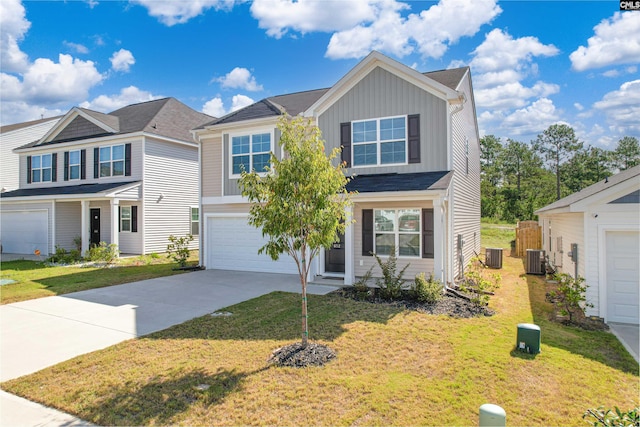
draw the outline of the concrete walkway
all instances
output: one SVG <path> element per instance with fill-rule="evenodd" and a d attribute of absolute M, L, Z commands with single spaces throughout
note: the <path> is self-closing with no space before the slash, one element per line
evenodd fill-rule
<path fill-rule="evenodd" d="M 636 361 L 640 363 L 640 325 L 625 324 L 619 323 L 608 323 L 609 327 L 612 332 L 635 359 Z"/>
<path fill-rule="evenodd" d="M 236 272 L 217 270 L 206 270 L 68 294 L 0 306 L 0 382 L 32 373 L 82 354 L 105 348 L 131 338 L 142 336 L 274 291 L 300 292 L 299 277 L 294 275 Z M 88 425 L 82 421 L 3 392 L 0 396 L 0 426 L 23 426 Z M 335 290 L 338 286 L 312 285 L 308 287 L 309 294 L 325 294 Z"/>

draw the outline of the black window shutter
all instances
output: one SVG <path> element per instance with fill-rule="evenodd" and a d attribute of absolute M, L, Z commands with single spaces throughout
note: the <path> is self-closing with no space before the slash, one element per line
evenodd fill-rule
<path fill-rule="evenodd" d="M 27 183 L 31 183 L 32 181 L 32 176 L 31 156 L 27 156 Z"/>
<path fill-rule="evenodd" d="M 420 117 L 419 113 L 414 115 L 408 115 L 408 163 L 420 163 L 421 159 L 420 152 Z"/>
<path fill-rule="evenodd" d="M 422 209 L 423 224 L 422 239 L 422 258 L 434 258 L 434 209 Z"/>
<path fill-rule="evenodd" d="M 371 256 L 374 249 L 374 226 L 373 209 L 363 209 L 362 214 L 362 256 Z"/>
<path fill-rule="evenodd" d="M 70 152 L 66 151 L 64 153 L 64 168 L 63 177 L 64 181 L 68 181 L 69 179 L 69 153 Z"/>
<path fill-rule="evenodd" d="M 137 232 L 137 205 L 136 207 L 135 205 L 131 207 L 131 232 Z"/>
<path fill-rule="evenodd" d="M 96 147 L 94 149 L 94 177 L 95 179 L 99 178 L 99 149 L 100 148 Z"/>
<path fill-rule="evenodd" d="M 351 122 L 340 123 L 340 141 L 342 148 L 341 159 L 345 164 L 346 167 L 351 167 Z"/>
<path fill-rule="evenodd" d="M 82 180 L 86 179 L 86 149 L 82 149 L 80 153 L 81 157 L 80 172 L 80 177 Z"/>
<path fill-rule="evenodd" d="M 51 171 L 52 177 L 52 182 L 56 182 L 57 180 L 57 153 L 53 153 L 52 156 L 52 173 Z"/>
<path fill-rule="evenodd" d="M 122 207 L 120 205 L 118 208 L 118 232 L 121 232 L 121 211 Z"/>
<path fill-rule="evenodd" d="M 127 143 L 126 145 L 125 143 L 125 176 L 131 176 L 131 143 Z"/>

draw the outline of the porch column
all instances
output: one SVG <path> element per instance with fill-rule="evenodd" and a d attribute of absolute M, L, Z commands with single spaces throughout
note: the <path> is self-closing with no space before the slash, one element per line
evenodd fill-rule
<path fill-rule="evenodd" d="M 433 200 L 434 220 L 434 277 L 446 284 L 445 279 L 445 274 L 444 263 L 446 247 L 446 241 L 445 236 L 446 236 L 443 212 L 443 206 L 441 198 Z"/>
<path fill-rule="evenodd" d="M 81 203 L 81 252 L 83 256 L 85 256 L 89 248 L 90 233 L 89 232 L 89 214 L 88 201 L 82 200 Z"/>
<path fill-rule="evenodd" d="M 355 224 L 351 222 L 353 219 L 353 204 L 345 209 L 345 213 L 347 224 L 344 235 L 345 253 L 345 268 L 344 285 L 352 285 L 355 281 L 355 271 L 354 244 L 354 230 Z"/>
<path fill-rule="evenodd" d="M 111 224 L 110 231 L 111 237 L 111 244 L 116 244 L 119 250 L 119 200 L 115 199 L 111 199 L 110 203 L 111 209 Z"/>

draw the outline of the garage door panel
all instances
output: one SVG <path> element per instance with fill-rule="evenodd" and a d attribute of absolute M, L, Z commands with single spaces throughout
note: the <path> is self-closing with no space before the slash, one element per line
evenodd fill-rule
<path fill-rule="evenodd" d="M 207 268 L 246 271 L 267 272 L 297 274 L 297 268 L 292 258 L 285 254 L 281 255 L 278 261 L 273 261 L 267 254 L 258 254 L 258 250 L 268 242 L 262 235 L 261 231 L 248 224 L 246 217 L 212 217 L 207 219 Z"/>
<path fill-rule="evenodd" d="M 640 259 L 640 233 L 635 232 L 606 232 L 606 252 L 607 321 L 638 324 L 640 320 L 640 269 L 638 260 Z"/>
<path fill-rule="evenodd" d="M 48 217 L 48 211 L 3 211 L 0 216 L 0 237 L 2 244 L 2 249 L 4 253 L 28 254 L 32 254 L 38 249 L 42 255 L 48 255 L 48 240 L 49 236 Z"/>

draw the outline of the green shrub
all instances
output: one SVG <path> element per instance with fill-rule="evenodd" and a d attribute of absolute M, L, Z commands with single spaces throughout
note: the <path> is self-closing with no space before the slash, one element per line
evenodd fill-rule
<path fill-rule="evenodd" d="M 380 290 L 380 295 L 383 299 L 394 300 L 400 299 L 402 295 L 402 291 L 406 282 L 403 278 L 405 272 L 409 265 L 408 263 L 400 272 L 397 272 L 397 258 L 395 248 L 392 244 L 390 254 L 386 262 L 382 261 L 378 255 L 374 253 L 373 254 L 378 264 L 382 271 L 382 278 L 377 279 L 376 284 Z"/>
<path fill-rule="evenodd" d="M 490 300 L 490 296 L 496 289 L 500 287 L 501 277 L 499 273 L 490 274 L 488 278 L 484 267 L 481 263 L 478 258 L 473 258 L 468 269 L 464 274 L 464 280 L 459 285 L 460 289 L 469 295 L 472 303 L 478 306 L 487 306 Z"/>
<path fill-rule="evenodd" d="M 640 406 L 625 412 L 621 411 L 618 407 L 615 407 L 615 411 L 610 409 L 605 410 L 603 406 L 596 409 L 589 409 L 583 414 L 583 419 L 590 418 L 589 424 L 593 425 L 595 427 L 631 427 L 640 426 Z"/>
<path fill-rule="evenodd" d="M 118 257 L 119 252 L 117 244 L 108 244 L 102 241 L 97 245 L 92 246 L 88 251 L 86 255 L 87 259 L 94 262 L 104 262 L 108 264 L 114 263 Z"/>
<path fill-rule="evenodd" d="M 554 291 L 550 292 L 550 299 L 563 316 L 569 316 L 569 322 L 577 321 L 577 316 L 583 317 L 587 307 L 593 307 L 591 303 L 586 303 L 585 293 L 588 285 L 583 285 L 585 279 L 581 277 L 574 278 L 566 273 L 556 273 L 553 277 L 557 283 L 557 287 Z"/>
<path fill-rule="evenodd" d="M 363 300 L 369 297 L 371 293 L 371 289 L 369 288 L 368 283 L 371 278 L 372 272 L 373 266 L 357 281 L 353 285 L 356 295 L 357 300 Z"/>
<path fill-rule="evenodd" d="M 193 235 L 189 234 L 182 237 L 178 237 L 171 235 L 167 238 L 170 242 L 167 248 L 167 258 L 171 258 L 181 266 L 179 267 L 185 267 L 190 254 L 190 250 L 188 246 L 194 239 Z"/>
<path fill-rule="evenodd" d="M 55 253 L 50 255 L 47 259 L 47 261 L 52 263 L 69 264 L 78 263 L 82 258 L 79 250 L 75 250 L 68 251 L 56 244 Z"/>
<path fill-rule="evenodd" d="M 444 296 L 443 290 L 444 288 L 443 283 L 433 277 L 432 272 L 427 280 L 424 273 L 421 273 L 416 276 L 411 288 L 411 296 L 417 301 L 423 303 L 433 304 L 441 300 Z"/>

